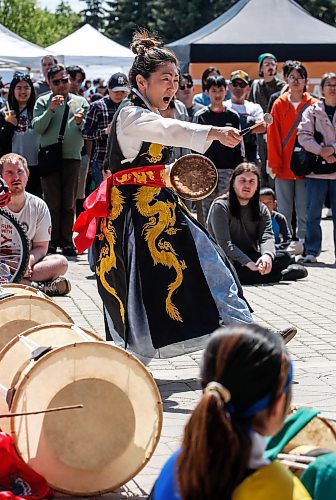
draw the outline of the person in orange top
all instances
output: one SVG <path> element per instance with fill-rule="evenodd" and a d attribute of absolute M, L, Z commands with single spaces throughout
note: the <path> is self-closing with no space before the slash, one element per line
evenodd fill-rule
<path fill-rule="evenodd" d="M 317 100 L 305 91 L 308 77 L 306 68 L 300 63 L 293 65 L 288 75 L 288 83 L 289 89 L 275 101 L 272 109 L 273 123 L 267 129 L 268 169 L 275 178 L 275 189 L 278 202 L 278 209 L 286 218 L 288 225 L 291 229 L 293 208 L 294 202 L 297 220 L 297 236 L 302 243 L 305 237 L 306 229 L 306 195 L 304 178 L 295 176 L 290 167 L 295 146 L 299 145 L 297 141 L 297 128 L 300 122 L 304 110 Z"/>

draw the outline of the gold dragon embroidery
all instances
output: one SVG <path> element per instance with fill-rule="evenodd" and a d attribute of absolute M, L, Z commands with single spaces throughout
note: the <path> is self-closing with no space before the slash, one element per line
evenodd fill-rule
<path fill-rule="evenodd" d="M 183 281 L 183 272 L 187 267 L 184 260 L 178 260 L 177 255 L 170 242 L 166 241 L 162 238 L 159 239 L 160 235 L 164 232 L 170 235 L 175 234 L 179 229 L 175 228 L 176 219 L 175 210 L 176 204 L 169 201 L 157 201 L 153 204 L 151 204 L 160 191 L 160 188 L 140 187 L 134 196 L 136 207 L 140 214 L 149 219 L 144 225 L 142 231 L 148 246 L 154 265 L 160 264 L 176 270 L 176 279 L 168 285 L 168 294 L 165 301 L 167 314 L 175 321 L 184 322 L 179 311 L 172 301 L 173 294 L 181 285 Z"/>
<path fill-rule="evenodd" d="M 151 143 L 147 152 L 141 154 L 143 155 L 140 156 L 149 155 L 145 158 L 150 162 L 148 163 L 157 163 L 161 161 L 163 157 L 163 155 L 162 151 L 167 148 L 167 147 L 160 144 L 152 143 Z"/>
<path fill-rule="evenodd" d="M 112 208 L 106 218 L 102 219 L 100 226 L 101 232 L 98 238 L 101 240 L 105 240 L 105 242 L 101 249 L 96 268 L 96 273 L 105 289 L 117 300 L 119 304 L 120 314 L 123 322 L 125 322 L 125 310 L 122 302 L 116 291 L 107 281 L 106 276 L 112 268 L 116 268 L 116 257 L 114 248 L 116 241 L 116 231 L 113 225 L 113 221 L 122 213 L 124 198 L 119 189 L 115 186 L 113 186 L 111 192 L 111 198 Z"/>

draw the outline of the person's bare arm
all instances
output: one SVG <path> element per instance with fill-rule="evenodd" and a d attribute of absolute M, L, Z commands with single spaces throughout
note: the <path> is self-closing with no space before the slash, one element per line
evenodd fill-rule
<path fill-rule="evenodd" d="M 45 242 L 36 242 L 32 244 L 32 248 L 30 252 L 29 261 L 27 269 L 25 275 L 25 277 L 30 277 L 32 274 L 32 272 L 34 265 L 40 261 L 47 255 L 49 242 L 45 240 Z"/>

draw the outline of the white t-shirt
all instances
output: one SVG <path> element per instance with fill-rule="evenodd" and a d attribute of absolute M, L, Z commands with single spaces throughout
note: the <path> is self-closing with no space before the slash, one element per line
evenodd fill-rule
<path fill-rule="evenodd" d="M 36 196 L 26 192 L 25 195 L 25 203 L 20 212 L 13 212 L 7 207 L 4 209 L 15 217 L 21 224 L 26 232 L 31 249 L 32 247 L 32 243 L 36 243 L 50 241 L 51 233 L 51 219 L 49 210 L 46 204 L 43 200 Z M 9 238 L 14 238 L 14 235 L 9 234 L 7 228 L 6 235 Z M 15 241 L 13 241 L 14 245 Z"/>
<path fill-rule="evenodd" d="M 243 104 L 238 104 L 232 103 L 232 100 L 228 100 L 223 103 L 225 107 L 227 107 L 234 110 L 239 114 L 241 115 L 245 115 L 253 117 L 256 121 L 261 120 L 262 120 L 264 115 L 262 107 L 259 104 L 255 103 L 245 100 Z"/>

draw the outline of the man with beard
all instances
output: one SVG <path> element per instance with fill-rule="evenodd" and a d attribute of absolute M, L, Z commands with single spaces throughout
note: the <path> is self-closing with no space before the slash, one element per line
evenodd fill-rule
<path fill-rule="evenodd" d="M 238 70 L 231 73 L 229 89 L 232 98 L 224 102 L 224 104 L 227 108 L 232 109 L 239 114 L 241 129 L 244 129 L 263 119 L 263 110 L 259 104 L 246 100 L 246 98 L 249 92 L 249 77 L 247 73 L 241 70 Z M 244 136 L 245 157 L 247 161 L 257 163 L 257 143 L 256 134 L 263 134 L 266 130 L 266 125 L 263 123 Z"/>
<path fill-rule="evenodd" d="M 226 94 L 226 82 L 224 76 L 212 76 L 207 79 L 205 90 L 210 99 L 210 105 L 196 113 L 194 118 L 194 122 L 205 125 L 211 125 L 217 127 L 231 126 L 240 129 L 239 115 L 235 111 L 226 108 L 223 104 Z M 212 160 L 218 171 L 218 183 L 214 192 L 202 201 L 203 216 L 205 221 L 208 214 L 212 201 L 218 196 L 227 190 L 230 178 L 234 169 L 243 159 L 241 145 L 239 144 L 233 148 L 226 147 L 215 140 L 206 151 L 205 156 Z"/>
<path fill-rule="evenodd" d="M 252 84 L 249 96 L 249 101 L 260 104 L 265 114 L 267 111 L 269 102 L 271 95 L 281 90 L 286 83 L 278 78 L 277 77 L 277 59 L 272 53 L 265 53 L 260 55 L 258 59 L 259 67 L 259 73 L 260 79 L 254 80 Z M 270 181 L 266 172 L 267 150 L 266 144 L 264 136 L 260 134 L 257 137 L 258 151 L 261 163 L 261 179 L 262 185 L 269 185 Z"/>
<path fill-rule="evenodd" d="M 64 295 L 70 292 L 70 282 L 63 275 L 67 271 L 68 265 L 67 259 L 60 255 L 47 255 L 51 231 L 51 220 L 49 211 L 45 202 L 40 198 L 25 191 L 28 180 L 29 172 L 26 159 L 15 153 L 10 153 L 0 157 L 0 175 L 9 187 L 11 194 L 11 199 L 8 205 L 4 209 L 17 218 L 26 231 L 30 246 L 30 250 L 28 266 L 24 277 L 21 283 L 30 285 L 50 295 Z M 7 229 L 6 234 L 7 238 L 12 238 Z M 14 246 L 18 243 L 13 241 Z"/>

